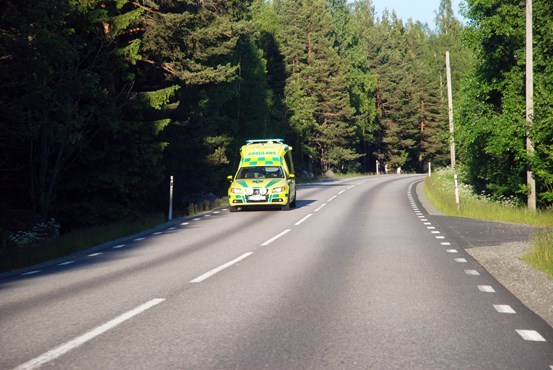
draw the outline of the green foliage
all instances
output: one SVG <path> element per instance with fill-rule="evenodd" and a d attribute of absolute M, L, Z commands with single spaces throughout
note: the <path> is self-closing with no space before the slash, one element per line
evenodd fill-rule
<path fill-rule="evenodd" d="M 553 230 L 548 230 L 541 233 L 532 240 L 533 247 L 527 254 L 523 256 L 523 259 L 534 267 L 543 271 L 551 278 L 553 279 Z"/>
<path fill-rule="evenodd" d="M 214 2 L 150 0 L 142 2 L 127 0 L 47 0 L 33 5 L 13 0 L 7 0 L 2 4 L 0 43 L 0 73 L 2 77 L 0 127 L 0 172 L 8 209 L 15 206 L 13 199 L 23 199 L 24 208 L 44 217 L 56 216 L 65 232 L 80 227 L 107 223 L 115 219 L 135 219 L 141 214 L 162 209 L 166 202 L 164 185 L 170 175 L 175 176 L 176 207 L 185 213 L 191 197 L 201 193 L 226 193 L 226 176 L 234 171 L 238 160 L 238 149 L 245 139 L 255 137 L 282 137 L 293 146 L 298 168 L 318 175 L 331 172 L 372 171 L 376 159 L 410 170 L 421 170 L 428 160 L 438 164 L 447 160 L 447 111 L 444 97 L 443 52 L 450 49 L 454 63 L 454 86 L 458 88 L 461 75 L 473 57 L 461 45 L 461 25 L 452 16 L 450 0 L 442 0 L 435 34 L 422 24 L 404 23 L 392 14 L 376 19 L 371 0 L 263 0 Z M 537 139 L 536 175 L 549 180 L 551 134 Z M 503 76 L 509 113 L 518 112 L 520 82 L 510 81 L 520 79 L 520 67 Z M 517 158 L 524 155 L 498 131 L 495 140 L 481 150 L 492 158 L 497 144 L 514 152 L 503 171 L 519 170 Z M 519 135 L 517 119 L 503 119 L 512 126 L 509 135 Z M 550 103 L 546 95 L 536 100 L 545 107 Z M 549 68 L 546 58 L 538 63 L 545 71 Z M 480 38 L 477 29 L 472 33 L 475 46 Z M 551 82 L 544 77 L 539 83 L 546 87 Z M 488 116 L 499 113 L 487 108 Z M 479 137 L 465 130 L 467 137 Z"/>
<path fill-rule="evenodd" d="M 535 155 L 529 158 L 526 152 L 526 132 L 528 128 L 525 119 L 525 1 L 512 2 L 501 0 L 481 1 L 468 1 L 468 15 L 471 19 L 471 26 L 466 33 L 466 38 L 477 54 L 478 62 L 473 70 L 465 79 L 458 118 L 460 153 L 470 182 L 480 190 L 488 192 L 494 197 L 515 195 L 523 202 L 527 197 L 526 170 L 529 165 L 533 168 L 538 186 L 538 200 L 542 206 L 550 206 L 553 199 L 551 177 L 553 166 L 550 155 L 553 138 L 551 127 L 551 114 L 553 105 L 551 85 L 547 81 L 551 80 L 551 62 L 553 55 L 550 44 L 551 6 L 547 1 L 535 1 L 534 22 L 535 88 L 534 127 L 529 130 L 535 145 Z"/>

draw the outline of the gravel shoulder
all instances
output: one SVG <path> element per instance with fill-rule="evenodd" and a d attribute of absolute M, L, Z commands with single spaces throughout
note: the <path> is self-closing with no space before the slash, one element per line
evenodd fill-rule
<path fill-rule="evenodd" d="M 525 305 L 537 314 L 553 328 L 553 280 L 549 279 L 545 273 L 535 269 L 521 259 L 532 248 L 529 240 L 533 234 L 533 228 L 525 225 L 516 225 L 468 219 L 464 222 L 458 218 L 450 218 L 455 222 L 451 223 L 458 239 L 467 252 L 495 278 Z M 417 196 L 422 205 L 429 214 L 435 216 L 445 217 L 431 205 L 424 194 L 422 181 L 416 187 Z M 482 238 L 481 235 L 496 236 L 502 234 L 497 238 Z M 508 233 L 504 230 L 513 230 Z"/>

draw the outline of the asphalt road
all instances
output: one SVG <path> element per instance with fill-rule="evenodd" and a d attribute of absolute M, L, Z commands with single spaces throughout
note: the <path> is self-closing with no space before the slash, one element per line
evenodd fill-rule
<path fill-rule="evenodd" d="M 463 250 L 465 239 L 454 233 L 456 220 L 426 214 L 417 199 L 414 185 L 424 177 L 417 175 L 392 175 L 319 182 L 298 188 L 298 208 L 290 211 L 258 210 L 230 214 L 227 210 L 218 210 L 176 223 L 171 227 L 82 254 L 0 279 L 0 369 L 93 369 L 402 369 L 553 369 L 553 329 L 516 299 Z"/>

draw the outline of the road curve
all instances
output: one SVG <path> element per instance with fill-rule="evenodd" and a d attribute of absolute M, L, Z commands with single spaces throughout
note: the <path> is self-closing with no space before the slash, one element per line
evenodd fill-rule
<path fill-rule="evenodd" d="M 392 175 L 333 180 L 299 186 L 297 208 L 290 211 L 257 210 L 234 213 L 218 210 L 182 221 L 169 228 L 4 278 L 0 280 L 0 369 L 64 368 L 89 369 L 228 369 L 278 368 L 283 369 L 395 369 L 400 368 L 423 369 L 553 369 L 553 329 L 518 301 L 461 248 L 442 226 L 422 209 L 415 193 L 415 184 L 423 180 L 423 175 Z"/>

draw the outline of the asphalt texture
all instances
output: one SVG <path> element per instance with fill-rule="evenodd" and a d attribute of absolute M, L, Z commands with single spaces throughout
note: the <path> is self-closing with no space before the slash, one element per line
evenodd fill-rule
<path fill-rule="evenodd" d="M 549 369 L 553 364 L 553 329 L 504 287 L 464 250 L 471 232 L 460 231 L 439 216 L 426 213 L 414 190 L 424 175 L 393 175 L 336 180 L 300 186 L 298 190 L 298 207 L 290 211 L 254 210 L 231 213 L 220 209 L 173 223 L 167 227 L 18 273 L 0 278 L 0 368 L 89 369 L 259 369 L 400 369 Z"/>

